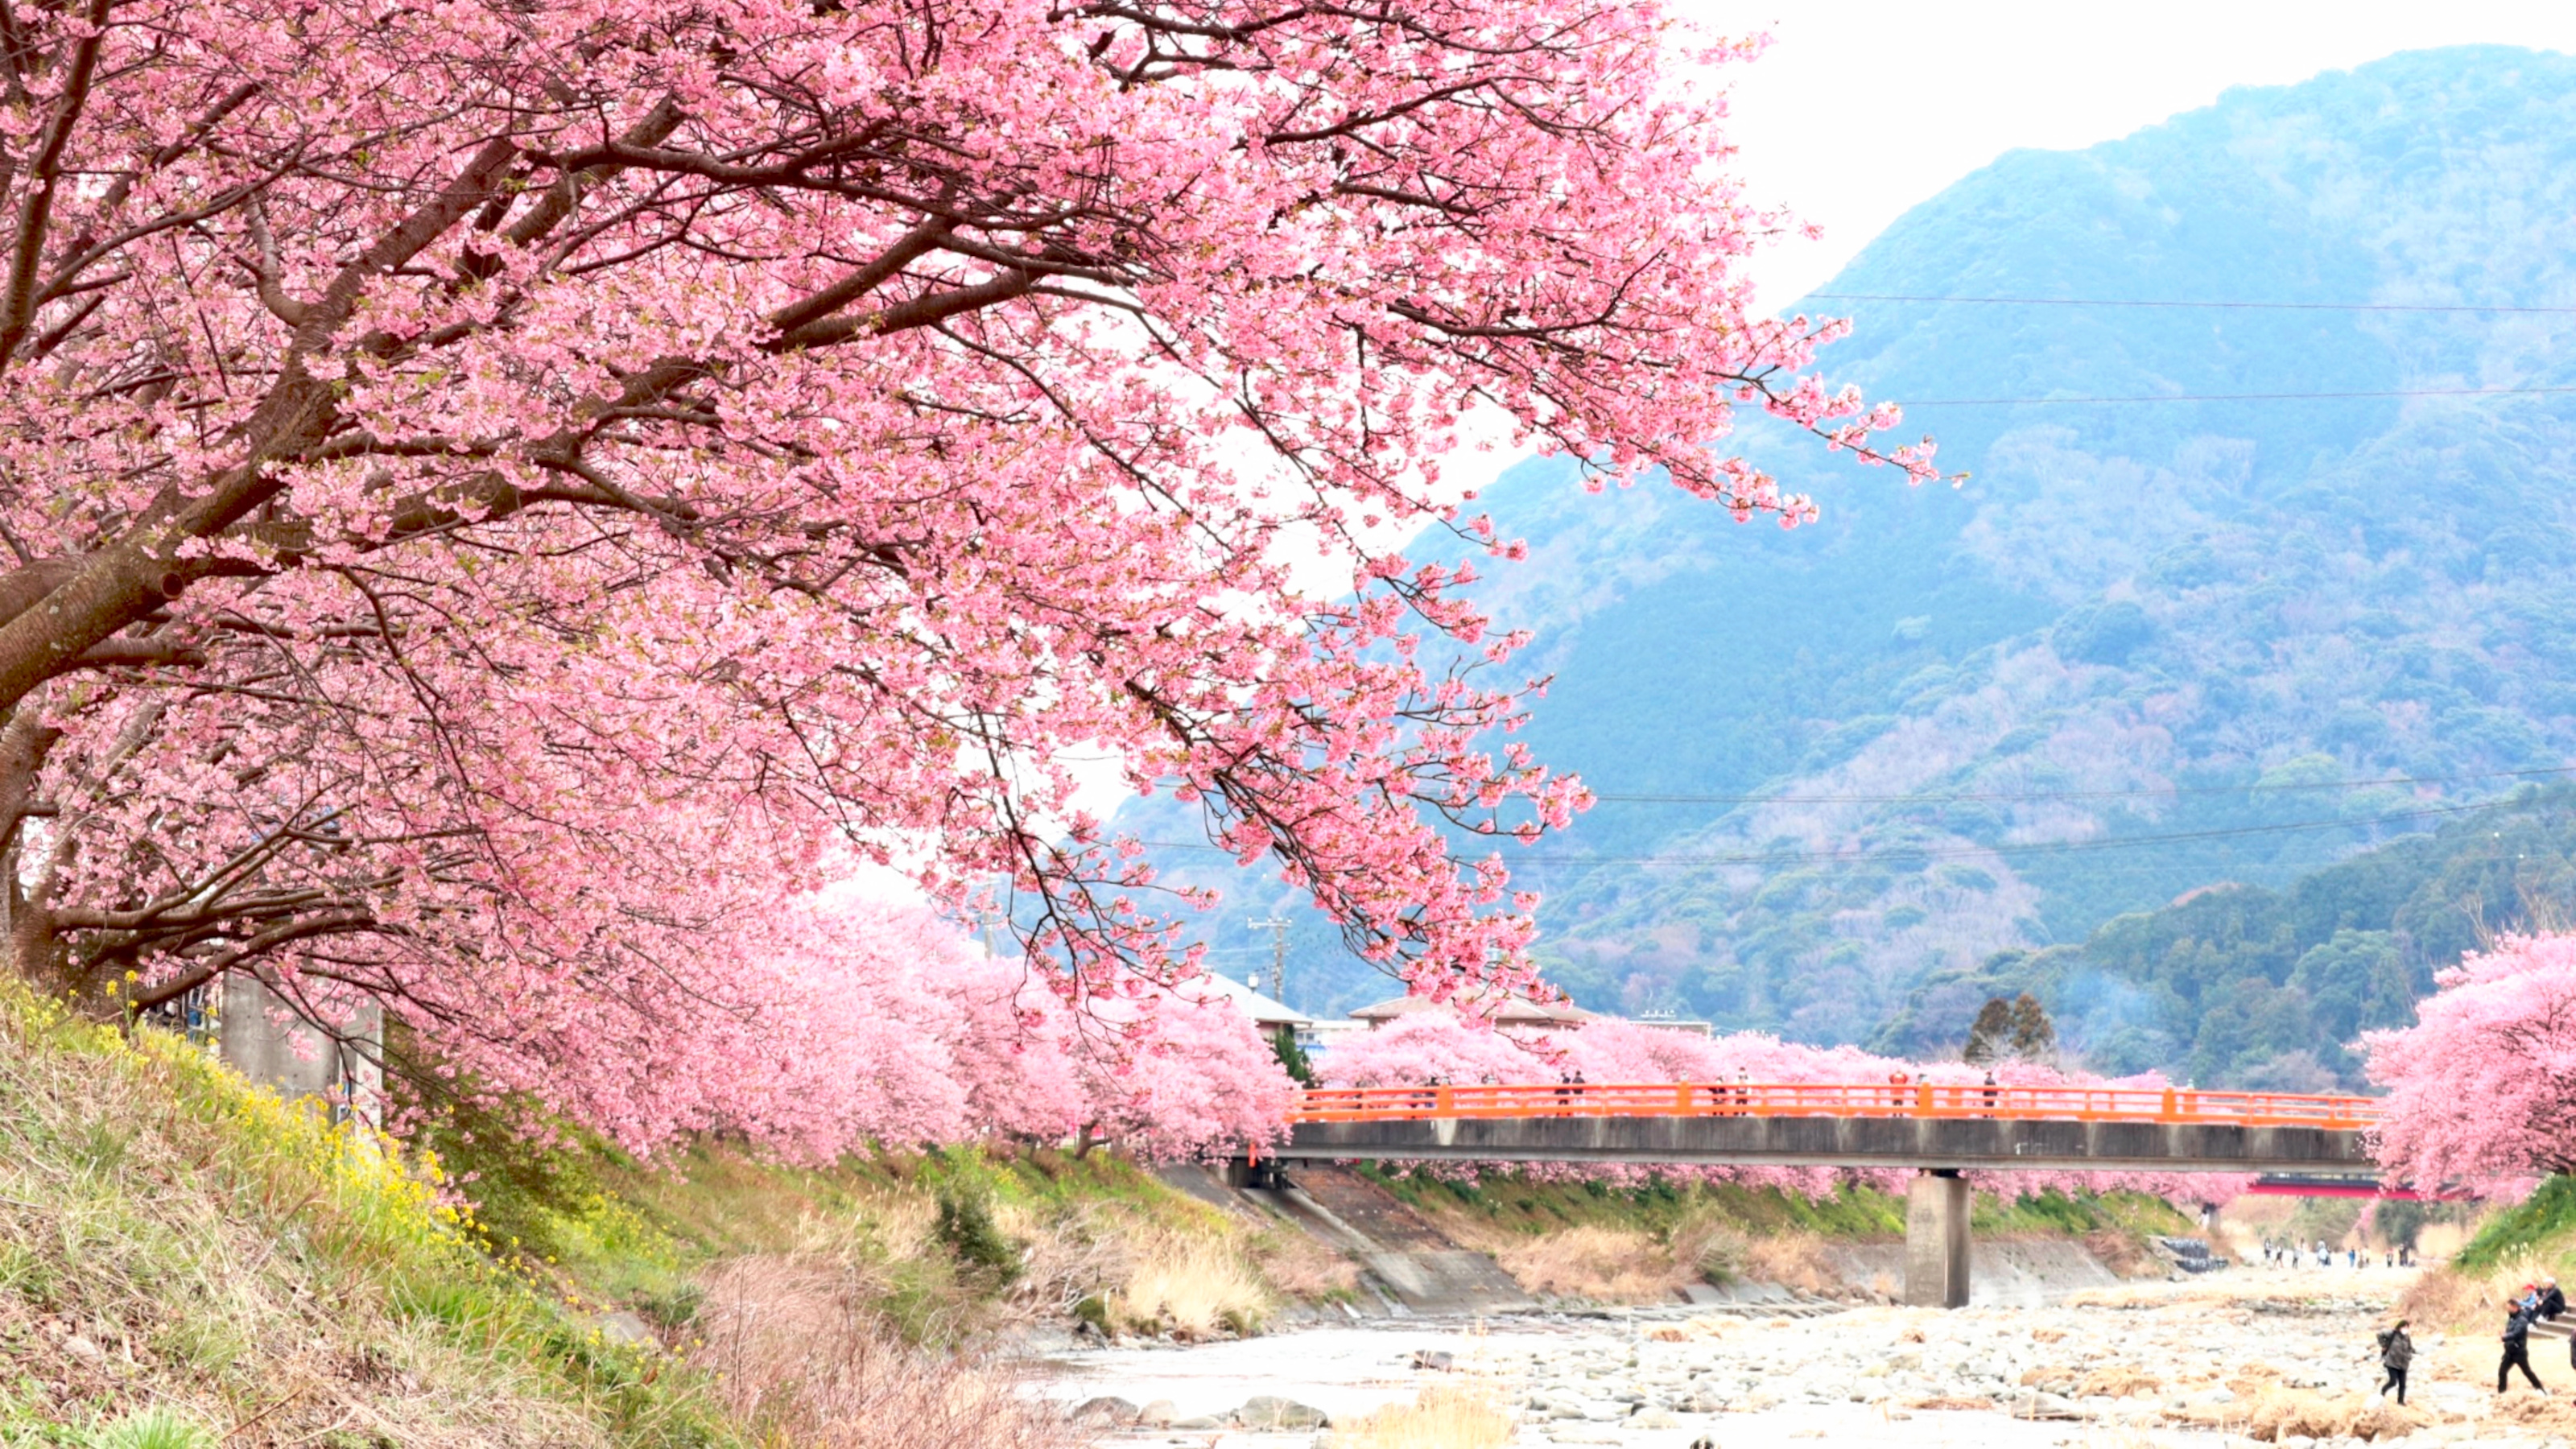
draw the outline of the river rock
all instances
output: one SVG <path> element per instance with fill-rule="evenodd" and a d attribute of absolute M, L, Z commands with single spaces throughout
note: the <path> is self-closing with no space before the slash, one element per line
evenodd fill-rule
<path fill-rule="evenodd" d="M 1139 1410 L 1134 1425 L 1140 1428 L 1161 1428 L 1170 1426 L 1178 1416 L 1176 1407 L 1170 1399 L 1159 1399 L 1148 1403 Z"/>
<path fill-rule="evenodd" d="M 1454 1355 L 1443 1350 L 1416 1350 L 1412 1357 L 1412 1366 L 1418 1369 L 1448 1372 L 1454 1365 Z"/>
<path fill-rule="evenodd" d="M 1323 1428 L 1328 1426 L 1327 1415 L 1314 1407 L 1276 1396 L 1264 1395 L 1249 1399 L 1232 1416 L 1236 1425 L 1248 1429 L 1290 1430 Z"/>
<path fill-rule="evenodd" d="M 1101 1396 L 1084 1401 L 1072 1410 L 1069 1419 L 1076 1424 L 1123 1428 L 1135 1425 L 1141 1411 L 1133 1402 L 1114 1396 Z"/>

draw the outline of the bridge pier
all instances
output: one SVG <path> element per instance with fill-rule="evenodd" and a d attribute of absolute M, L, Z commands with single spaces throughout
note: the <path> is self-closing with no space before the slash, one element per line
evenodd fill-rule
<path fill-rule="evenodd" d="M 1931 1169 L 1913 1179 L 1908 1192 L 1905 1297 L 1907 1305 L 1958 1308 L 1969 1302 L 1971 1267 L 1970 1213 L 1974 1202 L 1968 1184 L 1956 1169 Z"/>

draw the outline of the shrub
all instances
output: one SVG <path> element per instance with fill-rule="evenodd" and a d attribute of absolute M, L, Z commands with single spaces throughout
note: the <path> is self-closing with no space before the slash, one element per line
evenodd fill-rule
<path fill-rule="evenodd" d="M 1007 1286 L 1021 1275 L 1022 1261 L 1018 1246 L 1005 1237 L 993 1220 L 989 1203 L 979 1192 L 942 1192 L 938 1197 L 936 1236 L 963 1266 L 989 1273 L 999 1285 Z"/>

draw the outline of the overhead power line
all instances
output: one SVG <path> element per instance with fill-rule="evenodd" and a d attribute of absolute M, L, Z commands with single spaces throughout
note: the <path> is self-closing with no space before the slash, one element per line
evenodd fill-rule
<path fill-rule="evenodd" d="M 2553 306 L 2201 300 L 2088 299 L 1996 296 L 1954 296 L 1820 292 L 1807 295 L 1814 300 L 1889 302 L 1903 303 L 2204 310 L 2249 310 L 2469 314 L 2576 315 L 2576 306 Z"/>
<path fill-rule="evenodd" d="M 2488 811 L 2513 805 L 2512 801 L 2499 800 L 2415 810 L 2354 819 L 2322 820 L 2053 842 L 2003 843 L 1949 847 L 1876 846 L 1840 851 L 1769 852 L 1734 854 L 1570 855 L 1505 855 L 1506 863 L 1579 866 L 1609 864 L 1786 865 L 1863 861 L 1964 859 L 2001 855 L 2052 855 L 2126 849 L 2183 842 L 2323 830 L 2355 829 Z M 1145 840 L 1145 847 L 1226 853 L 1225 847 L 1199 842 Z"/>
<path fill-rule="evenodd" d="M 2054 397 L 1926 399 L 1896 399 L 1902 407 L 2049 406 L 2107 404 L 2204 403 L 2546 395 L 2576 393 L 2576 384 L 2527 387 L 2386 389 L 2303 392 L 2261 392 L 2210 394 L 2157 394 Z"/>
<path fill-rule="evenodd" d="M 2050 855 L 2080 853 L 2249 836 L 2366 827 L 2494 810 L 2512 802 L 2491 801 L 2351 819 L 2323 820 L 2054 842 L 2003 843 L 1950 847 L 1875 846 L 1849 850 L 1718 854 L 1604 855 L 1506 857 L 1506 861 L 1566 865 L 1605 863 L 1640 864 L 1749 864 L 1782 865 L 1883 860 L 1963 859 L 1999 855 Z"/>
<path fill-rule="evenodd" d="M 2110 790 L 2018 792 L 1971 792 L 1880 795 L 1831 795 L 1689 794 L 1594 792 L 1596 801 L 1623 803 L 1753 804 L 1929 804 L 1969 802 L 2079 800 L 2363 789 L 2396 786 L 2437 785 L 2501 779 L 2529 779 L 2576 774 L 2575 766 L 2426 777 L 2389 777 L 2310 782 L 2255 783 L 2237 786 L 2171 786 Z"/>

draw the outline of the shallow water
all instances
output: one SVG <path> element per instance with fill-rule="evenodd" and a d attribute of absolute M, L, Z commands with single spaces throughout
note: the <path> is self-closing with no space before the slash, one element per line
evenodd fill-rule
<path fill-rule="evenodd" d="M 1260 1338 L 1182 1347 L 1123 1347 L 1056 1354 L 1042 1392 L 1069 1407 L 1097 1395 L 1114 1395 L 1139 1405 L 1169 1400 L 1174 1418 L 1221 1417 L 1256 1395 L 1275 1395 L 1311 1405 L 1339 1421 L 1411 1399 L 1423 1388 L 1469 1379 L 1489 1382 L 1507 1402 L 1519 1403 L 1562 1370 L 1601 1354 L 1624 1358 L 1665 1317 L 1624 1323 L 1523 1319 L 1480 1324 L 1405 1322 L 1299 1330 Z M 1784 1405 L 1762 1411 L 1674 1415 L 1668 1427 L 1636 1427 L 1623 1420 L 1530 1422 L 1521 1428 L 1518 1445 L 1607 1445 L 1633 1449 L 1684 1449 L 1705 1436 L 1730 1449 L 1850 1442 L 1918 1449 L 2025 1449 L 2071 1445 L 2202 1445 L 2222 1443 L 2221 1436 L 2186 1432 L 2107 1435 L 2068 1422 L 2019 1422 L 1994 1413 L 1921 1411 L 1866 1401 L 1832 1405 Z M 1111 1436 L 1112 1442 L 1276 1449 L 1315 1442 L 1313 1431 L 1257 1433 L 1238 1429 L 1142 1430 Z M 1413 1367 L 1414 1354 L 1426 1350 L 1450 1352 L 1454 1366 L 1443 1372 Z"/>
<path fill-rule="evenodd" d="M 1035 1390 L 1069 1407 L 1099 1395 L 1144 1405 L 1165 1401 L 1171 1419 L 1222 1418 L 1258 1394 L 1310 1404 L 1340 1423 L 1438 1384 L 1477 1383 L 1521 1419 L 1515 1445 L 1685 1449 L 1702 1439 L 1726 1449 L 1857 1442 L 1894 1449 L 2139 1449 L 2248 1443 L 2242 1435 L 2170 1425 L 2169 1408 L 2229 1402 L 2226 1381 L 2255 1365 L 2283 1386 L 2330 1395 L 2370 1391 L 2369 1329 L 2406 1280 L 2392 1273 L 2278 1275 L 2251 1269 L 2176 1285 L 2147 1285 L 2052 1306 L 1937 1311 L 1866 1306 L 1810 1318 L 1726 1316 L 1663 1308 L 1614 1318 L 1524 1315 L 1479 1322 L 1412 1319 L 1298 1329 L 1260 1338 L 1189 1346 L 1140 1345 L 1054 1353 Z M 1110 1445 L 1190 1445 L 1210 1449 L 1305 1449 L 1319 1434 L 1174 1427 L 1113 1433 Z M 2420 1373 L 2416 1401 L 2455 1415 L 2485 1412 L 2487 1397 L 2456 1371 L 2440 1382 Z M 2065 1376 L 2132 1367 L 2157 1385 L 2134 1398 L 2078 1397 Z M 2405 1442 L 2539 1443 L 2501 1425 L 2461 1422 Z M 1946 1398 L 1987 1400 L 2003 1409 L 1928 1407 Z M 1453 1356 L 1445 1372 L 1414 1366 L 1424 1351 Z M 2012 1408 L 2056 1417 L 2015 1418 Z"/>

